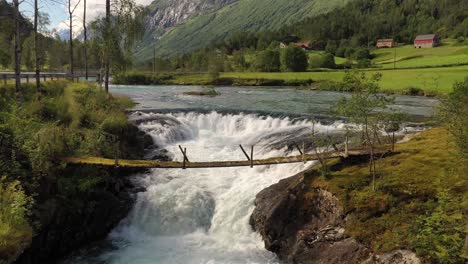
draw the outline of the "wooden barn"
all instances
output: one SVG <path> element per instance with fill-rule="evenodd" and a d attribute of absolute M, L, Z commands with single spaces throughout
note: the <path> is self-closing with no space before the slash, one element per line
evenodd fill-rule
<path fill-rule="evenodd" d="M 378 39 L 376 45 L 377 48 L 392 48 L 394 45 L 394 43 L 393 39 Z"/>
<path fill-rule="evenodd" d="M 433 34 L 429 34 L 425 35 L 420 35 L 415 38 L 414 43 L 414 47 L 417 48 L 430 48 L 435 47 L 440 45 L 440 40 L 437 35 Z"/>

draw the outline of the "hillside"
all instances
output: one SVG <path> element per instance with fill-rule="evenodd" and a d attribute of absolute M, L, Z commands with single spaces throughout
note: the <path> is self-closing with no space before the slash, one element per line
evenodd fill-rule
<path fill-rule="evenodd" d="M 237 32 L 253 32 L 278 29 L 288 24 L 300 21 L 305 18 L 324 13 L 345 5 L 350 0 L 261 0 L 207 1 L 195 1 L 189 4 L 182 0 L 169 4 L 164 0 L 154 2 L 149 8 L 149 20 L 148 33 L 136 54 L 137 60 L 142 61 L 152 56 L 154 47 L 158 56 L 168 56 L 188 52 L 205 46 L 213 41 L 227 38 Z M 185 14 L 186 18 L 181 14 Z"/>

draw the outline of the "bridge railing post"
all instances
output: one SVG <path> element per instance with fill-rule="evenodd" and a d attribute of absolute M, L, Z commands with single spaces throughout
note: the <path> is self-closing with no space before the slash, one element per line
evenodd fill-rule
<path fill-rule="evenodd" d="M 4 86 L 5 85 L 7 84 L 7 75 L 3 75 Z"/>
<path fill-rule="evenodd" d="M 252 145 L 251 148 L 250 164 L 250 167 L 253 168 L 253 163 L 254 159 L 253 155 L 254 151 L 254 145 Z"/>
<path fill-rule="evenodd" d="M 183 157 L 183 167 L 181 168 L 186 169 L 186 163 L 189 163 L 190 162 L 187 156 L 187 150 L 186 148 L 182 148 L 179 144 L 179 148 L 182 153 Z"/>

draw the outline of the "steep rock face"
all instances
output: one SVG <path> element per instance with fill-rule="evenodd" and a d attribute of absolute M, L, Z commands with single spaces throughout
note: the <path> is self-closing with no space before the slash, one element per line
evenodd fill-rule
<path fill-rule="evenodd" d="M 344 213 L 337 200 L 331 193 L 319 188 L 307 190 L 303 180 L 303 174 L 299 174 L 290 178 L 285 179 L 259 193 L 255 200 L 256 207 L 251 217 L 251 224 L 264 238 L 266 249 L 276 253 L 284 263 L 358 263 L 370 257 L 370 250 L 351 238 L 344 236 Z M 306 194 L 313 197 L 305 197 Z M 305 203 L 301 201 L 310 201 Z"/>
<path fill-rule="evenodd" d="M 165 29 L 184 23 L 189 19 L 196 16 L 212 12 L 238 0 L 155 0 L 148 9 L 152 10 L 149 14 L 149 26 L 152 30 L 159 28 Z"/>
<path fill-rule="evenodd" d="M 350 264 L 354 263 L 377 264 L 420 264 L 421 262 L 413 252 L 404 250 L 398 250 L 382 255 L 375 254 L 368 248 L 351 237 L 347 236 L 344 229 L 346 215 L 338 200 L 332 193 L 320 188 L 313 188 L 304 183 L 304 174 L 302 173 L 283 180 L 265 189 L 257 195 L 255 202 L 256 207 L 249 222 L 255 230 L 260 233 L 264 240 L 266 249 L 276 253 L 284 263 L 295 263 L 306 264 L 310 263 L 333 264 L 345 263 Z"/>

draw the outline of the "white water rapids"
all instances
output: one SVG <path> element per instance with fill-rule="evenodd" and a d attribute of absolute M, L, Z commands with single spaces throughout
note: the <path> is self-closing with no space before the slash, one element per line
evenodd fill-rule
<path fill-rule="evenodd" d="M 146 191 L 138 194 L 137 201 L 131 213 L 110 235 L 109 239 L 116 246 L 115 250 L 105 252 L 91 262 L 114 263 L 167 263 L 171 264 L 184 263 L 277 263 L 277 258 L 273 253 L 266 251 L 260 235 L 254 232 L 249 224 L 249 219 L 254 207 L 254 200 L 257 193 L 282 179 L 296 174 L 312 164 L 295 163 L 248 168 L 178 169 L 154 169 L 149 173 L 135 176 L 134 181 L 139 185 L 146 187 Z M 303 136 L 311 132 L 312 124 L 306 120 L 296 120 L 249 114 L 222 114 L 215 112 L 203 114 L 190 112 L 167 114 L 141 113 L 133 114 L 133 118 L 147 120 L 140 123 L 140 128 L 151 135 L 157 145 L 168 150 L 173 155 L 175 160 L 183 160 L 178 145 L 186 147 L 189 161 L 234 160 L 246 159 L 239 147 L 239 143 L 250 150 L 250 145 L 255 145 L 254 158 L 263 158 L 295 154 L 288 152 L 286 148 L 271 147 L 282 142 Z M 315 129 L 323 131 L 340 129 L 341 122 L 336 125 L 316 125 Z"/>

